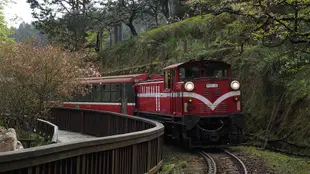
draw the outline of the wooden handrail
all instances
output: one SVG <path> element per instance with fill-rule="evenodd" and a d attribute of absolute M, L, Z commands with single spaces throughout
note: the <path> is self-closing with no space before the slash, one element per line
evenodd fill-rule
<path fill-rule="evenodd" d="M 132 174 L 155 173 L 159 170 L 163 162 L 162 153 L 164 126 L 160 123 L 150 120 L 132 116 L 107 112 L 77 109 L 54 108 L 49 121 L 53 123 L 48 125 L 63 129 L 98 136 L 95 138 L 89 138 L 85 140 L 77 141 L 66 143 L 58 143 L 16 151 L 0 153 L 0 172 L 11 173 L 9 172 L 30 174 L 34 172 L 42 174 L 49 173 L 69 173 L 86 174 L 90 173 L 99 174 L 105 173 L 110 174 Z M 37 120 L 45 124 L 49 122 L 42 120 Z"/>

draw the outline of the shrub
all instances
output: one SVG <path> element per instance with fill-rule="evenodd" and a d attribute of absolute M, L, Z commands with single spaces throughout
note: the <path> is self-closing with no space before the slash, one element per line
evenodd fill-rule
<path fill-rule="evenodd" d="M 78 83 L 78 78 L 99 75 L 97 72 L 95 67 L 84 62 L 88 55 L 80 52 L 72 53 L 63 50 L 59 47 L 50 45 L 42 48 L 34 48 L 30 45 L 26 44 L 15 44 L 13 45 L 0 45 L 0 99 L 0 112 L 13 118 L 20 122 L 24 120 L 33 121 L 37 118 L 45 116 L 51 105 L 51 101 L 62 101 L 71 97 L 76 91 L 81 92 L 85 92 L 83 86 Z"/>

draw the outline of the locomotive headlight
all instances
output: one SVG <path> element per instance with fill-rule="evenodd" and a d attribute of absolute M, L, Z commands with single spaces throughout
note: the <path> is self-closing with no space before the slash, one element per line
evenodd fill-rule
<path fill-rule="evenodd" d="M 232 81 L 230 85 L 233 90 L 238 90 L 240 87 L 240 83 L 238 81 L 234 80 L 235 81 Z"/>
<path fill-rule="evenodd" d="M 194 88 L 194 84 L 191 82 L 187 82 L 184 87 L 186 87 L 184 88 L 188 91 L 192 91 Z"/>

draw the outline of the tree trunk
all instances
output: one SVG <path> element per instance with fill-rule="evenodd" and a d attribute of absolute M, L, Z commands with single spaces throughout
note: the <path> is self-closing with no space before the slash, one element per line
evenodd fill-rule
<path fill-rule="evenodd" d="M 126 24 L 130 29 L 130 30 L 133 36 L 137 36 L 138 35 L 136 30 L 133 24 L 133 22 L 128 23 Z"/>
<path fill-rule="evenodd" d="M 168 0 L 161 0 L 161 6 L 162 12 L 168 20 L 169 17 L 169 11 Z"/>
<path fill-rule="evenodd" d="M 170 0 L 168 1 L 169 15 L 171 17 L 177 16 L 179 15 L 180 7 L 180 1 L 178 0 Z"/>
<path fill-rule="evenodd" d="M 118 40 L 119 38 L 118 42 L 122 41 L 123 36 L 122 31 L 122 24 L 123 23 L 119 24 L 118 29 L 118 37 L 119 35 Z"/>
<path fill-rule="evenodd" d="M 109 46 L 112 46 L 113 42 L 112 41 L 112 31 L 110 29 L 109 34 L 110 37 L 109 42 Z"/>
<path fill-rule="evenodd" d="M 100 32 L 97 32 L 96 47 L 95 48 L 96 52 L 102 51 L 101 50 L 102 40 L 102 36 L 103 32 L 102 31 L 98 31 Z"/>
<path fill-rule="evenodd" d="M 157 28 L 159 26 L 158 17 L 158 10 L 156 10 L 155 17 L 155 24 Z"/>
<path fill-rule="evenodd" d="M 118 30 L 118 26 L 116 23 L 114 26 L 114 44 L 117 44 L 119 40 L 119 38 L 118 34 L 119 34 Z"/>
<path fill-rule="evenodd" d="M 113 44 L 113 38 L 112 40 L 113 36 L 112 29 L 111 27 L 106 27 L 106 29 L 109 33 L 109 46 L 112 46 Z"/>

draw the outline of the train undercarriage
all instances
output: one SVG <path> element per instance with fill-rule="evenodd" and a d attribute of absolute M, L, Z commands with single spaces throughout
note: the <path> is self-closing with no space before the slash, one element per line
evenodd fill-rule
<path fill-rule="evenodd" d="M 200 116 L 185 115 L 182 117 L 177 117 L 175 118 L 167 116 L 157 115 L 153 113 L 137 112 L 133 113 L 138 116 L 155 120 L 160 122 L 164 124 L 165 128 L 165 138 L 170 139 L 187 148 L 202 148 L 224 146 L 236 145 L 243 142 L 243 130 L 245 125 L 244 120 L 243 114 L 239 114 L 223 115 L 202 117 Z"/>

